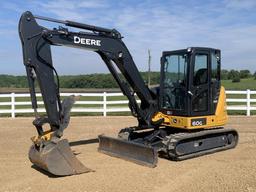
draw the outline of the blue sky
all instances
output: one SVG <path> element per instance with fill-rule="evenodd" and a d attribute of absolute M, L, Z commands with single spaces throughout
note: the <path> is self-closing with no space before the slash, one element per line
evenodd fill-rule
<path fill-rule="evenodd" d="M 79 0 L 75 1 L 63 0 L 38 1 L 28 0 L 20 1 L 19 0 L 0 1 L 0 33 L 1 37 L 0 50 L 0 74 L 7 74 L 22 75 L 26 73 L 22 61 L 22 55 L 17 26 L 20 15 L 25 11 L 30 10 L 33 14 L 62 19 L 71 20 L 104 27 L 115 28 L 121 32 L 125 39 L 123 39 L 131 53 L 136 64 L 140 70 L 147 70 L 147 50 L 150 49 L 152 54 L 152 69 L 157 72 L 160 67 L 160 59 L 162 51 L 172 50 L 186 48 L 192 46 L 202 46 L 218 48 L 222 50 L 222 68 L 229 69 L 249 69 L 253 72 L 256 71 L 256 53 L 255 49 L 256 41 L 256 0 L 190 0 L 158 0 L 138 1 L 132 0 L 128 1 L 114 0 Z M 53 58 L 54 64 L 60 74 L 80 74 L 108 72 L 107 68 L 100 59 L 98 55 L 92 52 L 69 48 L 59 47 L 53 49 Z"/>

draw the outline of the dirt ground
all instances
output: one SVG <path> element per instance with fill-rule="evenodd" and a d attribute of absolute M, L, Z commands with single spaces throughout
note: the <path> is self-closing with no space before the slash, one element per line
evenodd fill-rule
<path fill-rule="evenodd" d="M 41 192 L 68 192 L 72 191 L 77 192 L 138 192 L 153 192 L 190 191 L 194 192 L 203 191 L 212 191 L 216 192 L 231 191 L 245 191 L 252 192 L 256 190 L 256 117 L 230 117 L 228 127 L 237 129 L 240 135 L 239 145 L 234 149 L 180 162 L 175 162 L 160 158 L 156 168 L 150 168 L 142 166 L 116 158 L 105 155 L 97 152 L 98 143 L 92 143 L 73 146 L 71 149 L 81 153 L 77 156 L 83 164 L 96 171 L 85 174 L 73 176 L 55 178 L 41 172 L 33 168 L 27 156 L 28 150 L 31 144 L 30 137 L 37 133 L 31 123 L 33 118 L 19 118 L 15 119 L 5 118 L 0 118 L 0 192 Z M 65 136 L 71 142 L 82 140 L 94 141 L 98 134 L 115 135 L 119 129 L 136 124 L 135 118 L 130 117 L 73 117 L 70 126 L 65 132 Z"/>

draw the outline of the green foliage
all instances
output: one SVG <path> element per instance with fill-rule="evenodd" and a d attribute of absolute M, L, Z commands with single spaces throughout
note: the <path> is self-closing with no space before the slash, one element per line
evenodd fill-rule
<path fill-rule="evenodd" d="M 239 75 L 237 75 L 233 77 L 232 82 L 235 83 L 240 82 L 241 81 Z"/>
<path fill-rule="evenodd" d="M 61 76 L 60 77 L 60 88 L 74 88 L 78 89 L 89 88 L 117 88 L 119 87 L 111 74 L 90 74 L 86 75 Z M 248 89 L 256 89 L 255 81 L 256 77 L 256 71 L 253 76 L 250 73 L 250 78 L 241 78 L 248 75 L 242 75 L 239 73 L 248 74 L 248 70 L 234 71 L 236 70 L 227 71 L 229 70 L 222 70 L 221 72 L 222 78 L 222 82 L 227 89 L 243 89 L 241 90 Z M 27 88 L 28 86 L 27 80 L 25 76 L 0 75 L 0 87 L 7 88 Z M 150 76 L 151 78 L 151 85 L 158 85 L 160 82 L 160 72 L 151 72 Z M 141 72 L 141 75 L 145 83 L 147 83 L 148 77 L 148 72 Z M 232 83 L 232 81 L 236 82 L 238 83 Z M 119 76 L 123 79 L 122 75 Z"/>
<path fill-rule="evenodd" d="M 228 79 L 228 75 L 229 71 L 224 69 L 222 70 L 221 71 L 221 79 L 223 80 L 227 80 Z"/>
<path fill-rule="evenodd" d="M 160 72 L 152 72 L 151 71 L 150 76 L 151 85 L 155 85 L 160 84 Z M 148 83 L 148 73 L 146 72 L 142 72 L 140 73 L 145 83 Z"/>
<path fill-rule="evenodd" d="M 113 78 L 110 74 L 91 74 L 89 75 L 68 76 L 64 76 L 60 77 L 60 87 L 65 88 L 113 88 L 117 87 L 117 85 Z"/>
<path fill-rule="evenodd" d="M 232 71 L 229 71 L 228 75 L 228 79 L 231 79 L 232 80 L 238 76 L 239 76 L 239 71 L 235 70 L 230 70 Z"/>
<path fill-rule="evenodd" d="M 240 82 L 240 75 L 239 71 L 235 70 L 232 70 L 228 72 L 228 79 L 229 79 L 233 80 L 231 81 L 235 83 L 236 82 Z"/>
<path fill-rule="evenodd" d="M 0 87 L 4 87 L 13 88 L 13 87 L 18 88 L 27 87 L 27 78 L 26 80 L 25 76 L 20 76 L 4 75 L 0 75 Z"/>
<path fill-rule="evenodd" d="M 252 76 L 249 70 L 240 70 L 239 74 L 241 79 L 243 79 L 248 78 Z"/>
<path fill-rule="evenodd" d="M 61 76 L 59 77 L 60 83 L 60 87 L 63 88 L 117 88 L 119 87 L 115 80 L 111 74 L 90 74 L 86 75 L 82 75 L 66 76 Z M 0 87 L 13 88 L 11 87 L 20 88 L 27 88 L 28 86 L 27 80 L 25 76 L 0 75 Z M 151 72 L 150 76 L 151 78 L 151 85 L 154 85 L 159 84 L 160 78 L 160 73 L 158 72 Z M 148 76 L 147 72 L 141 72 L 141 75 L 145 83 L 147 83 Z M 124 79 L 122 75 L 120 73 L 119 78 Z"/>
<path fill-rule="evenodd" d="M 241 71 L 233 70 L 229 70 L 231 71 L 226 70 L 222 70 L 221 73 L 221 79 L 224 80 L 230 79 L 235 81 L 233 82 L 239 82 L 239 79 L 240 78 L 240 79 L 244 79 L 252 77 L 252 75 L 249 70 L 239 70 Z M 237 75 L 238 76 L 240 77 L 238 79 Z"/>

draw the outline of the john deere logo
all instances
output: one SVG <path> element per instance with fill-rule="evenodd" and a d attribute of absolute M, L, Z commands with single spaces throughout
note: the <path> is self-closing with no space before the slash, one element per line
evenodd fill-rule
<path fill-rule="evenodd" d="M 76 44 L 91 45 L 97 46 L 101 46 L 101 40 L 91 39 L 85 38 L 81 38 L 77 36 L 74 36 L 74 43 Z"/>

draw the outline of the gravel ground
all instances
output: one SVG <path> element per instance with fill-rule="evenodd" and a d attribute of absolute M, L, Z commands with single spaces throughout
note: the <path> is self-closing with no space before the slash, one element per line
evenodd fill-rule
<path fill-rule="evenodd" d="M 231 191 L 246 191 L 251 192 L 256 190 L 256 117 L 235 117 L 230 117 L 229 123 L 227 127 L 234 128 L 238 130 L 240 137 L 238 146 L 234 149 L 179 162 L 175 162 L 160 158 L 156 168 L 150 168 L 131 163 L 121 159 L 111 157 L 97 152 L 97 148 L 98 144 L 93 142 L 85 145 L 76 145 L 71 148 L 80 154 L 76 156 L 83 164 L 96 171 L 85 174 L 65 177 L 52 177 L 33 168 L 27 156 L 28 150 L 31 144 L 30 137 L 37 133 L 31 123 L 33 118 L 19 118 L 15 119 L 5 118 L 0 118 L 0 192 L 41 192 L 67 192 L 121 192 L 119 191 L 143 192 L 156 191 L 154 192 L 189 191 L 195 192 L 202 191 L 212 191 L 216 192 Z M 96 138 L 98 134 L 115 135 L 119 129 L 136 124 L 135 118 L 130 117 L 73 117 L 70 125 L 64 135 L 72 142 L 80 140 L 87 140 L 92 141 Z"/>

